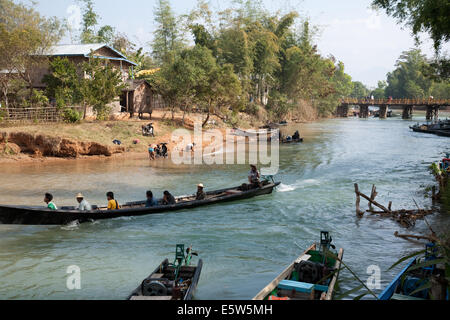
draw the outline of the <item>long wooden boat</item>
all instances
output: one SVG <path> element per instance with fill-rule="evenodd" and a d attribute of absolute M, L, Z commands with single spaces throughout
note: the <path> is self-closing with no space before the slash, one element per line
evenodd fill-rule
<path fill-rule="evenodd" d="M 428 288 L 415 293 L 416 290 L 430 282 L 432 276 L 440 275 L 445 278 L 445 270 L 437 265 L 431 265 L 420 267 L 421 263 L 437 259 L 433 252 L 434 244 L 428 244 L 426 248 L 426 253 L 424 257 L 415 258 L 411 259 L 408 263 L 386 288 L 378 297 L 379 300 L 431 300 L 431 291 L 434 288 Z M 440 299 L 445 300 L 449 300 L 449 293 L 445 286 L 434 291 L 435 293 L 441 291 Z"/>
<path fill-rule="evenodd" d="M 81 223 L 123 217 L 142 216 L 191 209 L 203 206 L 252 198 L 258 196 L 271 194 L 274 188 L 278 186 L 281 182 L 274 182 L 264 181 L 262 187 L 247 190 L 241 186 L 209 192 L 206 192 L 206 199 L 198 201 L 195 195 L 178 197 L 175 205 L 162 205 L 160 199 L 158 207 L 145 208 L 145 201 L 125 203 L 120 210 L 107 211 L 107 207 L 101 207 L 93 206 L 93 211 L 77 211 L 75 207 L 62 207 L 58 210 L 54 211 L 41 207 L 15 206 L 0 206 L 0 224 L 21 225 L 65 225 L 75 221 Z"/>
<path fill-rule="evenodd" d="M 203 264 L 201 258 L 196 266 L 191 266 L 190 263 L 193 254 L 192 248 L 188 248 L 185 256 L 184 251 L 184 245 L 177 245 L 176 257 L 174 263 L 169 263 L 168 259 L 164 260 L 154 271 L 151 275 L 146 278 L 131 294 L 127 300 L 143 300 L 152 301 L 175 300 L 192 300 L 193 296 L 198 284 Z"/>
<path fill-rule="evenodd" d="M 339 259 L 333 259 L 325 254 L 326 251 L 334 252 L 330 250 L 332 240 L 329 236 L 328 232 L 321 232 L 321 240 L 319 250 L 317 244 L 313 244 L 299 257 L 292 263 L 277 277 L 253 298 L 253 300 L 333 300 L 334 291 L 338 278 L 344 251 L 342 247 L 336 255 Z"/>

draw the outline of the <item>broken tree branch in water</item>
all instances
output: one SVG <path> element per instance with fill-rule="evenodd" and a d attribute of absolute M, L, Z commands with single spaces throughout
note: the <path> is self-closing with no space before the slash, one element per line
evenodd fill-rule
<path fill-rule="evenodd" d="M 434 235 L 426 236 L 412 235 L 404 234 L 400 234 L 397 232 L 394 233 L 395 237 L 402 238 L 408 240 L 412 239 L 421 240 L 427 240 L 433 242 L 437 242 L 438 240 L 438 238 Z"/>
<path fill-rule="evenodd" d="M 369 201 L 370 210 L 365 211 L 374 215 L 379 215 L 383 217 L 390 217 L 406 228 L 413 227 L 418 219 L 424 219 L 425 216 L 433 214 L 433 210 L 428 210 L 419 208 L 416 201 L 413 199 L 417 208 L 419 209 L 414 210 L 402 210 L 392 211 L 392 202 L 393 201 L 389 202 L 388 209 L 373 199 L 378 195 L 375 185 L 372 188 L 371 198 L 360 192 L 358 184 L 355 184 L 355 193 L 357 197 L 356 206 L 357 214 L 360 218 L 365 214 L 360 210 L 360 199 L 361 197 Z M 371 208 L 372 204 L 377 207 L 383 211 L 376 211 Z"/>

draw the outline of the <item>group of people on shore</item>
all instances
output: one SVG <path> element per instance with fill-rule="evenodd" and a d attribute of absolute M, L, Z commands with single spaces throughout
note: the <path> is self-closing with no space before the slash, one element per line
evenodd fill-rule
<path fill-rule="evenodd" d="M 148 149 L 149 155 L 150 160 L 154 160 L 157 158 L 167 158 L 168 156 L 168 152 L 167 143 L 161 143 L 159 144 L 151 144 Z"/>

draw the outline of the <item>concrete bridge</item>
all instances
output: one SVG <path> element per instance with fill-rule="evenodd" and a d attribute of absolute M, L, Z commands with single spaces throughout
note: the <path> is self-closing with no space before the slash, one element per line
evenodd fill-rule
<path fill-rule="evenodd" d="M 371 106 L 380 108 L 380 118 L 382 119 L 387 117 L 389 107 L 390 108 L 403 108 L 403 119 L 411 119 L 414 107 L 426 107 L 427 112 L 426 115 L 427 120 L 439 119 L 439 109 L 450 106 L 450 100 L 436 99 L 428 98 L 430 99 L 366 99 L 346 98 L 341 100 L 341 105 L 337 108 L 336 115 L 339 117 L 348 117 L 349 106 L 359 106 L 360 109 L 359 118 L 368 118 L 369 114 L 369 107 Z"/>

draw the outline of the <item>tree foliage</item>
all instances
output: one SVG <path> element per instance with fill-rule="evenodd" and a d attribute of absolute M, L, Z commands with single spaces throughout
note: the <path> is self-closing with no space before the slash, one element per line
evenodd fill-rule
<path fill-rule="evenodd" d="M 450 60 L 448 56 L 438 57 L 443 44 L 449 41 L 450 37 L 450 2 L 446 0 L 373 0 L 372 5 L 376 8 L 384 9 L 388 15 L 390 15 L 397 19 L 398 23 L 405 24 L 410 27 L 418 43 L 420 33 L 424 32 L 429 34 L 434 43 L 434 46 L 437 56 L 434 62 L 430 64 L 427 75 L 435 80 L 442 79 L 448 81 L 450 74 Z"/>
<path fill-rule="evenodd" d="M 41 64 L 45 54 L 53 44 L 57 43 L 64 33 L 61 22 L 55 18 L 44 18 L 31 6 L 16 3 L 10 0 L 0 0 L 0 7 L 2 14 L 0 21 L 0 68 L 1 72 L 0 79 L 1 94 L 0 98 L 5 102 L 7 108 L 9 104 L 8 95 L 16 88 L 23 87 L 17 82 L 23 82 L 29 89 L 29 101 L 32 101 L 33 94 L 31 79 L 31 74 L 37 65 Z"/>
<path fill-rule="evenodd" d="M 373 0 L 373 6 L 384 9 L 387 13 L 397 19 L 398 23 L 406 23 L 412 30 L 413 34 L 417 36 L 422 32 L 429 33 L 434 42 L 435 49 L 438 51 L 441 47 L 442 43 L 450 40 L 450 2 L 447 0 L 423 0 L 419 1 L 415 0 Z"/>
<path fill-rule="evenodd" d="M 197 8 L 190 13 L 185 20 L 195 43 L 193 48 L 183 47 L 182 36 L 175 32 L 186 29 L 180 24 L 181 19 L 174 15 L 167 0 L 162 0 L 158 2 L 155 18 L 158 26 L 155 36 L 153 56 L 163 69 L 158 75 L 152 75 L 150 81 L 156 82 L 156 86 L 162 89 L 168 101 L 185 109 L 187 104 L 195 105 L 208 112 L 219 105 L 228 105 L 228 109 L 254 110 L 264 107 L 273 117 L 284 118 L 301 104 L 307 103 L 315 109 L 315 113 L 326 116 L 332 113 L 342 97 L 350 94 L 353 87 L 351 79 L 344 71 L 344 65 L 333 58 L 322 57 L 313 43 L 313 36 L 315 29 L 306 19 L 299 24 L 299 14 L 295 12 L 271 14 L 263 8 L 262 1 L 252 0 L 238 0 L 233 2 L 233 8 L 217 12 L 213 11 L 205 1 L 199 1 Z M 174 91 L 185 98 L 176 99 L 173 95 Z M 224 88 L 231 88 L 226 93 Z M 190 75 L 184 73 L 189 70 Z"/>

